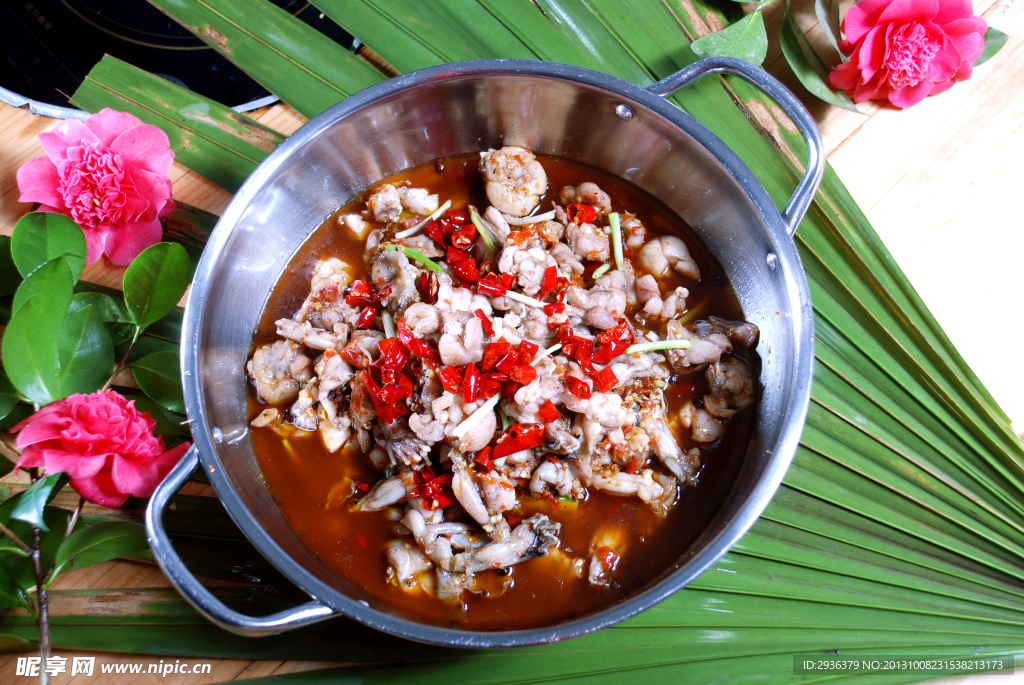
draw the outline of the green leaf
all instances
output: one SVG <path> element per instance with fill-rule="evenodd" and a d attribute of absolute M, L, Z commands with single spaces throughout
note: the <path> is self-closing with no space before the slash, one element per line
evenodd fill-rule
<path fill-rule="evenodd" d="M 1008 36 L 1004 33 L 994 28 L 989 27 L 984 35 L 984 44 L 982 52 L 972 66 L 977 67 L 990 59 L 999 52 L 1008 40 Z"/>
<path fill-rule="evenodd" d="M 768 41 L 763 19 L 760 11 L 754 11 L 735 24 L 705 36 L 693 42 L 692 46 L 694 51 L 710 57 L 715 56 L 735 57 L 760 66 L 766 57 Z"/>
<path fill-rule="evenodd" d="M 130 365 L 136 381 L 141 389 L 156 403 L 172 411 L 181 413 L 185 411 L 180 371 L 179 356 L 172 352 L 155 352 Z"/>
<path fill-rule="evenodd" d="M 0 421 L 8 416 L 14 409 L 20 401 L 20 396 L 17 390 L 8 378 L 2 366 L 0 366 Z"/>
<path fill-rule="evenodd" d="M 141 327 L 147 326 L 161 319 L 173 309 L 187 289 L 191 275 L 191 267 L 187 252 L 181 245 L 170 243 L 158 243 L 141 252 L 127 269 L 124 275 L 123 284 L 126 306 L 134 322 Z"/>
<path fill-rule="evenodd" d="M 145 526 L 125 521 L 96 523 L 85 527 L 71 534 L 60 546 L 56 556 L 56 563 L 53 577 L 62 572 L 126 556 L 140 553 L 148 549 L 148 545 Z"/>
<path fill-rule="evenodd" d="M 37 305 L 53 313 L 49 319 L 56 321 L 62 319 L 70 306 L 75 281 L 69 258 L 63 255 L 41 265 L 27 276 L 18 289 L 14 297 L 12 313 L 17 313 L 21 306 L 32 297 L 38 297 Z"/>
<path fill-rule="evenodd" d="M 828 73 L 824 65 L 811 46 L 800 28 L 790 14 L 788 0 L 780 31 L 780 41 L 782 50 L 787 62 L 803 86 L 812 94 L 830 104 L 852 111 L 860 112 L 846 94 L 840 91 L 834 91 L 828 87 L 826 81 Z"/>
<path fill-rule="evenodd" d="M 103 293 L 93 292 L 79 292 L 74 294 L 68 313 L 70 315 L 88 306 L 92 306 L 95 316 L 104 324 L 115 346 L 131 340 L 134 334 L 135 326 L 123 304 L 112 297 Z"/>
<path fill-rule="evenodd" d="M 16 405 L 10 413 L 0 420 L 0 431 L 4 431 L 8 430 L 32 414 L 34 410 L 31 405 L 21 402 Z M 4 468 L 0 468 L 1 473 Z"/>
<path fill-rule="evenodd" d="M 14 262 L 11 252 L 11 237 L 0 234 L 0 297 L 13 294 L 16 290 L 21 281 L 18 270 Z"/>
<path fill-rule="evenodd" d="M 838 43 L 841 37 L 840 5 L 839 0 L 815 0 L 815 13 L 819 23 L 830 43 L 844 62 L 849 58 L 840 50 Z"/>
<path fill-rule="evenodd" d="M 28 551 L 25 551 L 12 540 L 6 537 L 0 537 L 0 554 L 12 554 L 16 556 L 28 557 Z"/>
<path fill-rule="evenodd" d="M 103 324 L 96 315 L 92 305 L 88 305 L 70 313 L 65 317 L 57 335 L 57 343 L 61 382 L 61 393 L 64 398 L 77 393 L 87 394 L 98 390 L 109 377 L 113 370 L 114 362 L 113 344 L 109 334 Z"/>
<path fill-rule="evenodd" d="M 13 316 L 4 334 L 2 345 L 2 356 L 4 367 L 11 381 L 23 396 L 36 404 L 45 405 L 60 398 L 60 363 L 56 345 L 45 343 L 60 325 L 60 321 L 48 321 L 52 312 L 37 305 L 41 300 L 33 297 Z"/>
<path fill-rule="evenodd" d="M 21 275 L 25 277 L 46 263 L 62 256 L 67 256 L 74 282 L 78 280 L 85 266 L 86 254 L 86 241 L 83 230 L 69 217 L 53 212 L 31 212 L 22 217 L 17 223 L 12 234 L 10 247 L 13 259 Z"/>
<path fill-rule="evenodd" d="M 10 519 L 19 520 L 39 528 L 44 531 L 50 531 L 44 519 L 44 508 L 50 499 L 54 489 L 61 477 L 62 473 L 54 473 L 41 478 L 20 494 L 9 514 Z"/>

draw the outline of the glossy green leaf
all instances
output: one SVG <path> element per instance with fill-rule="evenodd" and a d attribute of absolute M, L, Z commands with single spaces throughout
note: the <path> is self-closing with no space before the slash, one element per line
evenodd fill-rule
<path fill-rule="evenodd" d="M 59 356 L 55 345 L 41 343 L 51 337 L 61 321 L 51 321 L 52 311 L 40 306 L 41 299 L 33 297 L 13 316 L 3 336 L 2 355 L 4 368 L 11 382 L 26 399 L 43 406 L 61 397 Z M 67 299 L 70 301 L 70 291 Z"/>
<path fill-rule="evenodd" d="M 846 94 L 840 91 L 833 91 L 826 83 L 828 73 L 823 63 L 814 51 L 800 27 L 789 13 L 788 0 L 780 32 L 780 45 L 787 62 L 803 86 L 812 94 L 830 104 L 852 111 L 859 111 Z"/>
<path fill-rule="evenodd" d="M 10 247 L 13 259 L 21 275 L 25 277 L 48 262 L 62 256 L 67 256 L 73 279 L 76 282 L 84 269 L 86 257 L 86 240 L 82 229 L 69 217 L 53 212 L 30 212 L 21 218 L 17 223 L 12 234 Z"/>
<path fill-rule="evenodd" d="M 768 40 L 762 15 L 758 10 L 751 13 L 735 24 L 705 36 L 693 42 L 692 47 L 695 52 L 710 57 L 735 57 L 760 66 L 764 60 L 767 52 Z"/>
<path fill-rule="evenodd" d="M 0 421 L 0 430 L 4 431 L 8 430 L 25 419 L 33 413 L 32 405 L 22 402 L 15 405 L 13 409 L 4 417 Z M 0 472 L 2 472 L 4 467 L 0 465 Z"/>
<path fill-rule="evenodd" d="M 16 290 L 21 281 L 21 277 L 12 257 L 11 250 L 11 238 L 3 234 L 0 238 L 0 297 L 13 294 Z"/>
<path fill-rule="evenodd" d="M 96 314 L 92 305 L 88 305 L 68 314 L 65 318 L 58 332 L 56 341 L 57 345 L 61 379 L 61 394 L 65 397 L 75 394 L 87 394 L 100 389 L 113 371 L 114 363 L 113 343 L 107 330 Z"/>
<path fill-rule="evenodd" d="M 177 304 L 187 289 L 192 274 L 188 254 L 181 245 L 170 243 L 158 243 L 140 253 L 125 272 L 123 281 L 125 301 L 129 314 L 138 326 L 149 326 L 167 315 Z"/>
<path fill-rule="evenodd" d="M 54 473 L 41 478 L 20 494 L 10 511 L 9 519 L 19 520 L 39 528 L 44 531 L 50 531 L 44 519 L 43 512 L 44 508 L 51 498 L 54 489 L 61 477 L 61 473 Z"/>
<path fill-rule="evenodd" d="M 38 305 L 51 313 L 50 321 L 59 321 L 69 309 L 74 286 L 74 276 L 68 256 L 62 255 L 39 266 L 26 277 L 15 294 L 12 307 L 12 313 L 17 313 L 21 306 L 36 296 Z"/>
<path fill-rule="evenodd" d="M 185 411 L 180 371 L 179 356 L 172 352 L 155 352 L 131 364 L 131 368 L 139 386 L 153 401 L 171 411 L 181 413 Z"/>
<path fill-rule="evenodd" d="M 839 47 L 839 42 L 842 38 L 841 30 L 840 11 L 840 5 L 839 0 L 814 0 L 815 14 L 822 29 L 830 43 L 843 62 L 849 59 L 842 52 Z"/>
<path fill-rule="evenodd" d="M 988 27 L 984 35 L 984 45 L 981 53 L 973 64 L 974 68 L 989 60 L 999 52 L 1008 40 L 1008 36 L 1004 33 L 992 27 Z"/>
<path fill-rule="evenodd" d="M 12 412 L 19 402 L 20 396 L 17 390 L 8 378 L 2 366 L 0 366 L 0 420 L 4 419 Z"/>
<path fill-rule="evenodd" d="M 90 305 L 97 319 L 103 323 L 115 346 L 131 340 L 134 334 L 135 326 L 123 303 L 104 293 L 92 292 L 75 292 L 68 313 L 70 315 Z"/>
<path fill-rule="evenodd" d="M 140 553 L 148 549 L 148 545 L 145 526 L 129 522 L 106 522 L 93 524 L 76 531 L 64 540 L 57 553 L 53 577 L 69 570 Z"/>

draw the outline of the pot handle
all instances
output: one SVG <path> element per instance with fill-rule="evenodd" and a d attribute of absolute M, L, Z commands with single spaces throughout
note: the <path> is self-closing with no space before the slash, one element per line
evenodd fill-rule
<path fill-rule="evenodd" d="M 163 513 L 172 497 L 188 481 L 200 462 L 197 448 L 193 445 L 157 488 L 151 498 L 146 511 L 145 520 L 148 540 L 154 555 L 161 568 L 184 598 L 200 613 L 211 621 L 229 632 L 250 637 L 271 635 L 326 619 L 334 615 L 334 611 L 321 603 L 313 601 L 294 608 L 263 617 L 251 617 L 232 610 L 221 602 L 192 575 L 175 551 L 163 523 Z"/>
<path fill-rule="evenodd" d="M 825 158 L 822 140 L 814 120 L 796 97 L 777 80 L 762 69 L 740 59 L 728 57 L 713 57 L 696 62 L 649 87 L 648 91 L 665 99 L 682 88 L 708 75 L 720 73 L 726 73 L 741 77 L 767 94 L 780 106 L 799 129 L 807 146 L 809 154 L 805 172 L 781 215 L 790 236 L 794 235 L 801 220 L 809 207 L 824 172 Z"/>

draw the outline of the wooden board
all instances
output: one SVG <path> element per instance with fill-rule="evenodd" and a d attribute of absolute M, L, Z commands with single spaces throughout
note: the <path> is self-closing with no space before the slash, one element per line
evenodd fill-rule
<path fill-rule="evenodd" d="M 870 103 L 860 105 L 862 115 L 834 108 L 808 96 L 789 71 L 774 40 L 764 66 L 802 97 L 819 124 L 830 162 L 958 349 L 1017 425 L 1024 431 L 1024 370 L 992 352 L 995 345 L 1024 338 L 1024 321 L 1013 312 L 1024 286 L 1024 221 L 1019 217 L 1018 194 L 1024 186 L 1024 90 L 1024 0 L 980 0 L 974 6 L 992 25 L 1011 36 L 1001 53 L 975 71 L 973 78 L 906 111 Z M 8 106 L 0 106 L 0 232 L 10 234 L 16 220 L 31 207 L 17 202 L 16 171 L 27 159 L 43 154 L 35 135 L 57 123 Z M 325 667 L 326 663 L 234 660 L 212 660 L 210 674 L 191 676 L 130 675 L 97 677 L 97 683 L 209 683 Z M 65 575 L 55 585 L 60 589 L 99 587 L 166 587 L 169 583 L 155 566 L 120 561 L 104 563 Z M 175 199 L 217 213 L 223 212 L 231 195 L 177 164 L 171 171 Z M 812 1 L 792 2 L 795 16 L 827 63 L 836 63 L 814 17 Z M 257 120 L 288 135 L 304 123 L 301 116 L 281 104 L 257 112 Z M 84 279 L 117 287 L 124 270 L 104 262 L 87 267 Z M 94 653 L 98 663 L 158 663 L 160 658 Z M 777 35 L 782 2 L 765 11 L 769 35 Z M 0 679 L 13 678 L 16 656 L 0 656 Z M 985 684 L 998 685 L 1012 681 L 1001 676 L 985 676 Z M 1000 331 L 993 342 L 983 331 L 990 327 Z M 57 650 L 61 657 L 85 654 Z M 55 679 L 56 683 L 73 682 L 66 675 Z M 182 659 L 192 665 L 202 660 Z"/>

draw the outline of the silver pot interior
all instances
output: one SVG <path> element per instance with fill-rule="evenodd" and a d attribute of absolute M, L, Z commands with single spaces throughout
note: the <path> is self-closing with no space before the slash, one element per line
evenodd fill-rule
<path fill-rule="evenodd" d="M 187 404 L 204 465 L 231 515 L 259 549 L 293 581 L 333 608 L 384 630 L 425 640 L 453 643 L 448 629 L 414 628 L 424 622 L 374 600 L 330 570 L 304 544 L 282 516 L 266 488 L 247 433 L 245 366 L 252 336 L 271 290 L 289 261 L 320 222 L 364 188 L 398 171 L 438 158 L 513 144 L 593 165 L 631 181 L 663 201 L 695 230 L 726 270 L 748 319 L 760 327 L 761 399 L 749 448 L 731 496 L 709 528 L 676 563 L 620 607 L 614 606 L 524 641 L 556 639 L 620 620 L 661 599 L 695 577 L 731 546 L 767 504 L 792 456 L 806 410 L 811 366 L 811 321 L 806 282 L 793 245 L 766 194 L 737 159 L 713 136 L 677 108 L 627 83 L 578 69 L 539 64 L 528 66 L 503 71 L 439 68 L 384 84 L 339 104 L 307 125 L 261 166 L 235 199 L 218 226 L 197 275 L 189 307 L 184 365 Z M 633 116 L 624 120 L 615 109 L 628 104 Z M 769 267 L 768 253 L 775 254 L 775 269 Z"/>

